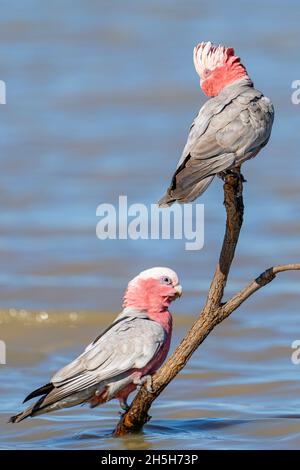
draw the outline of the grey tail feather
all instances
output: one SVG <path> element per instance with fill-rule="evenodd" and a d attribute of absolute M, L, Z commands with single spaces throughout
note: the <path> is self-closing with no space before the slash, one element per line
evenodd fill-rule
<path fill-rule="evenodd" d="M 33 405 L 29 407 L 22 412 L 18 414 L 11 417 L 10 418 L 8 422 L 11 423 L 17 423 L 23 420 L 28 417 L 33 415 L 33 410 L 35 406 L 36 405 Z"/>
<path fill-rule="evenodd" d="M 157 203 L 159 207 L 167 207 L 173 204 L 176 200 L 176 198 L 172 198 L 169 194 L 169 191 L 168 191 L 165 196 L 162 197 Z"/>
<path fill-rule="evenodd" d="M 159 207 L 167 207 L 172 205 L 177 200 L 176 196 L 172 195 L 174 194 L 173 188 L 173 184 L 171 184 L 169 188 L 167 190 L 165 194 L 157 203 Z M 180 202 L 179 200 L 178 202 Z"/>
<path fill-rule="evenodd" d="M 215 175 L 211 175 L 206 177 L 197 183 L 181 191 L 180 196 L 180 200 L 179 202 L 185 203 L 194 201 L 197 198 L 203 194 L 214 178 Z"/>
<path fill-rule="evenodd" d="M 44 395 L 35 403 L 20 413 L 11 417 L 8 422 L 11 423 L 17 423 L 21 421 L 30 416 L 30 417 L 39 414 L 40 410 L 43 410 L 44 407 L 41 406 L 46 396 L 47 395 Z"/>
<path fill-rule="evenodd" d="M 158 201 L 158 207 L 167 207 L 171 205 L 176 201 L 179 203 L 186 203 L 191 202 L 204 193 L 205 191 L 212 181 L 215 175 L 211 175 L 206 177 L 197 183 L 188 187 L 183 189 L 169 187 L 165 195 Z"/>
<path fill-rule="evenodd" d="M 49 383 L 38 389 L 34 391 L 25 398 L 24 403 L 32 398 L 42 395 L 37 402 L 32 405 L 20 413 L 11 417 L 8 422 L 11 423 L 17 423 L 21 421 L 30 416 L 34 416 L 41 408 L 41 406 L 46 396 L 55 388 L 53 384 Z"/>

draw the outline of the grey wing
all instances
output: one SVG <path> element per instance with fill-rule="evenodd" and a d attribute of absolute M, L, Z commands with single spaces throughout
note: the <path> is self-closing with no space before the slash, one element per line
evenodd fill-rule
<path fill-rule="evenodd" d="M 252 99 L 234 120 L 217 133 L 216 138 L 221 146 L 225 148 L 230 146 L 235 154 L 235 164 L 239 164 L 257 154 L 260 149 L 266 145 L 270 137 L 274 116 L 274 111 L 272 103 L 267 97 L 261 96 L 260 98 Z M 238 105 L 244 105 L 247 101 L 243 95 L 236 99 Z"/>
<path fill-rule="evenodd" d="M 168 204 L 176 200 L 183 202 L 191 201 L 203 193 L 216 174 L 227 169 L 236 164 L 240 163 L 262 148 L 267 142 L 270 136 L 274 113 L 271 101 L 253 88 L 249 89 L 235 98 L 220 110 L 219 106 L 215 106 L 215 113 L 210 111 L 208 120 L 204 106 L 195 120 L 190 130 L 188 140 L 166 196 L 160 201 L 161 205 Z"/>
<path fill-rule="evenodd" d="M 127 373 L 134 369 L 141 369 L 151 361 L 156 355 L 164 343 L 165 337 L 164 329 L 157 323 L 146 318 L 137 317 L 133 317 L 117 323 L 95 342 L 90 345 L 80 356 L 71 363 L 57 372 L 53 377 L 51 381 L 55 388 L 43 401 L 43 407 L 72 394 L 83 390 Z"/>

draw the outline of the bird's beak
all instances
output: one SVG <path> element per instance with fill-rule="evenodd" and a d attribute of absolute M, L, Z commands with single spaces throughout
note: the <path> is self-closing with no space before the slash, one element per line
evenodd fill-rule
<path fill-rule="evenodd" d="M 177 297 L 181 297 L 182 293 L 182 286 L 178 284 L 178 286 L 177 284 L 174 288 L 175 292 L 175 296 Z"/>

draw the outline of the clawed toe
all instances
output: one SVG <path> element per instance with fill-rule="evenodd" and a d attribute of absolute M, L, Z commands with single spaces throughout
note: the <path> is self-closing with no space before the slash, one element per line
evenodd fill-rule
<path fill-rule="evenodd" d="M 138 392 L 145 383 L 146 383 L 146 389 L 149 393 L 153 393 L 152 384 L 152 377 L 151 375 L 148 375 L 144 376 L 134 382 L 137 386 L 137 387 Z"/>
<path fill-rule="evenodd" d="M 220 177 L 223 181 L 225 180 L 226 176 L 230 175 L 238 177 L 241 181 L 242 183 L 247 182 L 242 173 L 240 173 L 240 169 L 238 168 L 232 168 L 234 169 L 229 169 L 221 172 L 216 176 Z"/>
<path fill-rule="evenodd" d="M 122 416 L 128 411 L 130 407 L 127 402 L 128 401 L 123 400 L 119 400 L 120 406 L 123 411 L 121 411 L 118 413 Z"/>
<path fill-rule="evenodd" d="M 146 384 L 146 388 L 149 393 L 153 393 L 154 392 L 152 386 L 152 378 L 151 376 L 147 376 Z"/>

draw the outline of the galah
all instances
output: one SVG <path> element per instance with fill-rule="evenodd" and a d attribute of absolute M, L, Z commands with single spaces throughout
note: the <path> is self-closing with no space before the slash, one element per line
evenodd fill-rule
<path fill-rule="evenodd" d="M 123 311 L 116 317 L 115 321 L 92 342 L 80 356 L 57 372 L 47 384 L 35 390 L 26 397 L 24 402 L 36 397 L 40 397 L 34 404 L 17 415 L 10 418 L 10 422 L 17 423 L 30 416 L 34 416 L 88 402 L 92 408 L 115 398 L 119 400 L 121 406 L 124 410 L 128 410 L 127 397 L 132 391 L 146 383 L 147 389 L 151 392 L 151 376 L 163 363 L 169 350 L 172 331 L 172 316 L 168 310 L 170 303 L 183 293 L 175 271 L 161 266 L 143 271 L 129 283 L 124 296 Z"/>
<path fill-rule="evenodd" d="M 255 88 L 238 56 L 234 56 L 234 49 L 214 45 L 210 42 L 203 42 L 194 47 L 194 62 L 195 68 L 200 78 L 200 86 L 205 95 L 212 98 L 203 105 L 191 126 L 186 144 L 169 187 L 165 195 L 159 202 L 159 206 L 167 206 L 175 202 L 184 203 L 192 201 L 204 192 L 217 174 L 222 175 L 224 171 L 234 169 L 250 158 L 255 157 L 260 150 L 266 145 L 269 140 L 274 116 L 274 110 L 271 101 Z"/>

